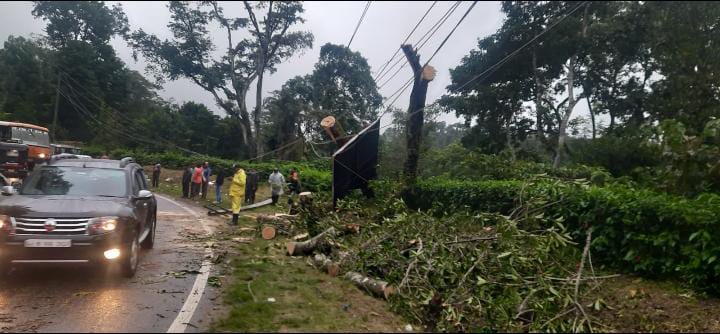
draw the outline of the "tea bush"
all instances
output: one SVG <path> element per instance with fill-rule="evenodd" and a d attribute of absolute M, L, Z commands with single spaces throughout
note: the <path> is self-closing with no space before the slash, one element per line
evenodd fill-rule
<path fill-rule="evenodd" d="M 563 182 L 545 178 L 528 181 L 509 180 L 501 181 L 464 181 L 432 179 L 419 182 L 414 192 L 406 200 L 411 207 L 446 212 L 464 211 L 494 212 L 509 214 L 522 203 L 531 207 L 530 211 L 564 221 L 576 238 L 581 239 L 588 228 L 594 228 L 593 256 L 606 264 L 618 269 L 651 277 L 670 277 L 681 278 L 697 288 L 716 294 L 720 293 L 720 236 L 717 232 L 720 227 L 720 196 L 713 194 L 705 194 L 693 199 L 680 197 L 648 190 L 639 190 L 628 186 L 616 184 L 600 187 L 580 182 Z"/>

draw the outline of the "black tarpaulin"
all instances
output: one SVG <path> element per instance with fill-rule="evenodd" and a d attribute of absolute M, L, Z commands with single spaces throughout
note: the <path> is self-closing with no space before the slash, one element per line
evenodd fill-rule
<path fill-rule="evenodd" d="M 377 178 L 376 168 L 378 161 L 379 131 L 379 126 L 380 120 L 378 119 L 363 130 L 344 145 L 333 155 L 333 205 L 335 206 L 338 200 L 344 197 L 353 189 L 362 189 L 368 196 L 368 181 Z"/>

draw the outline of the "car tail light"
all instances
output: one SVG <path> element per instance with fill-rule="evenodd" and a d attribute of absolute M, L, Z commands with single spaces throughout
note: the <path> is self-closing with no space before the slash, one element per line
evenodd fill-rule
<path fill-rule="evenodd" d="M 99 217 L 91 219 L 88 225 L 89 234 L 101 234 L 108 233 L 113 231 L 117 228 L 118 222 L 119 217 Z"/>

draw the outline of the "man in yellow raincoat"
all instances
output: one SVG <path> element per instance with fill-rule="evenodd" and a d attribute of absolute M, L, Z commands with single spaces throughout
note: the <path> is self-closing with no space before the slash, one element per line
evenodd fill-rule
<path fill-rule="evenodd" d="M 239 213 L 245 194 L 246 175 L 244 170 L 234 164 L 233 169 L 235 171 L 229 191 L 229 196 L 231 197 L 232 209 L 232 220 L 231 225 L 237 225 L 238 223 Z"/>

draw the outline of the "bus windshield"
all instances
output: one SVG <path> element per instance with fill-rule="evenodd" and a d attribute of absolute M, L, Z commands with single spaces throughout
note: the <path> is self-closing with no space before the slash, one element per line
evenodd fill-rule
<path fill-rule="evenodd" d="M 10 127 L 4 126 L 0 126 L 0 140 L 3 141 L 9 141 L 11 138 L 12 140 L 12 132 Z"/>
<path fill-rule="evenodd" d="M 12 138 L 22 140 L 22 143 L 30 145 L 49 147 L 50 144 L 49 135 L 47 132 L 35 129 L 30 128 L 16 127 L 12 127 Z"/>

